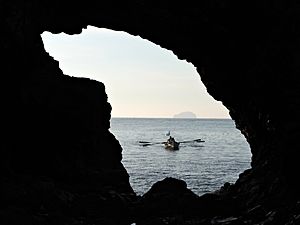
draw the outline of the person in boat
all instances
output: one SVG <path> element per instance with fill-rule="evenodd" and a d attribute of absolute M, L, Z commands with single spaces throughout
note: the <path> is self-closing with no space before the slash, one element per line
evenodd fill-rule
<path fill-rule="evenodd" d="M 168 140 L 167 139 L 168 144 L 172 144 L 172 146 L 175 142 L 175 140 L 171 135 Z"/>
<path fill-rule="evenodd" d="M 176 143 L 175 138 L 174 139 L 171 135 L 167 141 L 168 143 L 169 144 L 173 146 L 175 146 Z"/>
<path fill-rule="evenodd" d="M 180 144 L 175 141 L 175 137 L 174 139 L 171 135 L 165 144 L 165 147 L 168 149 L 178 150 L 179 145 Z"/>

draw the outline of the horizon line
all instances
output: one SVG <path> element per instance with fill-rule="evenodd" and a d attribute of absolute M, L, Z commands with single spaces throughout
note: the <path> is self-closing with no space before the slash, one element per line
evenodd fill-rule
<path fill-rule="evenodd" d="M 133 117 L 135 116 L 111 116 L 111 118 L 119 118 L 123 119 L 121 118 L 128 119 L 216 119 L 214 120 L 221 119 L 227 119 L 232 120 L 232 118 L 228 117 L 220 118 L 222 117 L 213 118 L 215 117 L 199 117 L 191 118 L 193 117 L 188 118 L 184 118 L 168 117 L 146 117 L 140 116 L 142 117 L 137 116 Z"/>

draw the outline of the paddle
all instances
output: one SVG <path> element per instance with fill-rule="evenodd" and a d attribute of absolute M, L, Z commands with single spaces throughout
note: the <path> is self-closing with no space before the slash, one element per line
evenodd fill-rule
<path fill-rule="evenodd" d="M 164 144 L 167 142 L 153 142 L 143 141 L 139 141 L 139 143 L 143 146 L 147 146 L 159 144 Z M 196 140 L 183 141 L 178 143 L 182 143 L 197 142 L 205 142 L 204 140 L 200 139 L 194 139 Z"/>
<path fill-rule="evenodd" d="M 158 144 L 163 144 L 166 142 L 153 142 L 155 143 L 144 141 L 139 141 L 139 142 L 143 147 L 146 146 Z"/>
<path fill-rule="evenodd" d="M 179 143 L 183 143 L 196 142 L 206 142 L 204 140 L 200 139 L 194 139 L 196 140 L 184 141 L 183 141 Z"/>

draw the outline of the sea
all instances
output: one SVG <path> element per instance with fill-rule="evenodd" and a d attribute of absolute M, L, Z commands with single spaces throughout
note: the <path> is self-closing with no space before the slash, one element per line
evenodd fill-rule
<path fill-rule="evenodd" d="M 113 133 L 120 143 L 123 149 L 122 156 L 122 162 L 130 177 L 131 186 L 138 195 L 142 195 L 148 191 L 154 183 L 167 177 L 171 177 L 183 180 L 187 183 L 188 188 L 199 195 L 217 190 L 226 182 L 235 183 L 239 174 L 250 167 L 251 157 L 250 147 L 245 138 L 238 129 L 236 129 L 234 121 L 230 119 L 196 119 L 162 118 L 112 118 L 110 131 Z M 172 137 L 178 142 L 182 142 L 179 146 L 179 150 L 175 151 L 165 149 L 163 144 L 168 138 L 169 131 Z M 149 142 L 149 145 L 145 146 L 139 142 Z M 196 142 L 195 139 L 201 139 L 205 142 Z"/>

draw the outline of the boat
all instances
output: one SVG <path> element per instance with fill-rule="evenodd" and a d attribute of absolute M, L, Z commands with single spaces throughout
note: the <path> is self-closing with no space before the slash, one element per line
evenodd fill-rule
<path fill-rule="evenodd" d="M 171 135 L 168 140 L 166 141 L 168 142 L 164 142 L 165 148 L 165 149 L 172 150 L 179 150 L 179 145 L 180 143 L 175 141 L 175 140 Z"/>
<path fill-rule="evenodd" d="M 199 138 L 199 139 L 183 141 L 179 142 L 175 141 L 175 140 L 171 135 L 168 140 L 165 142 L 155 142 L 143 141 L 139 141 L 139 144 L 144 147 L 159 144 L 164 144 L 165 149 L 172 150 L 179 150 L 179 144 L 182 143 L 192 143 L 196 142 L 200 143 L 201 142 L 205 142 L 205 141 Z"/>

